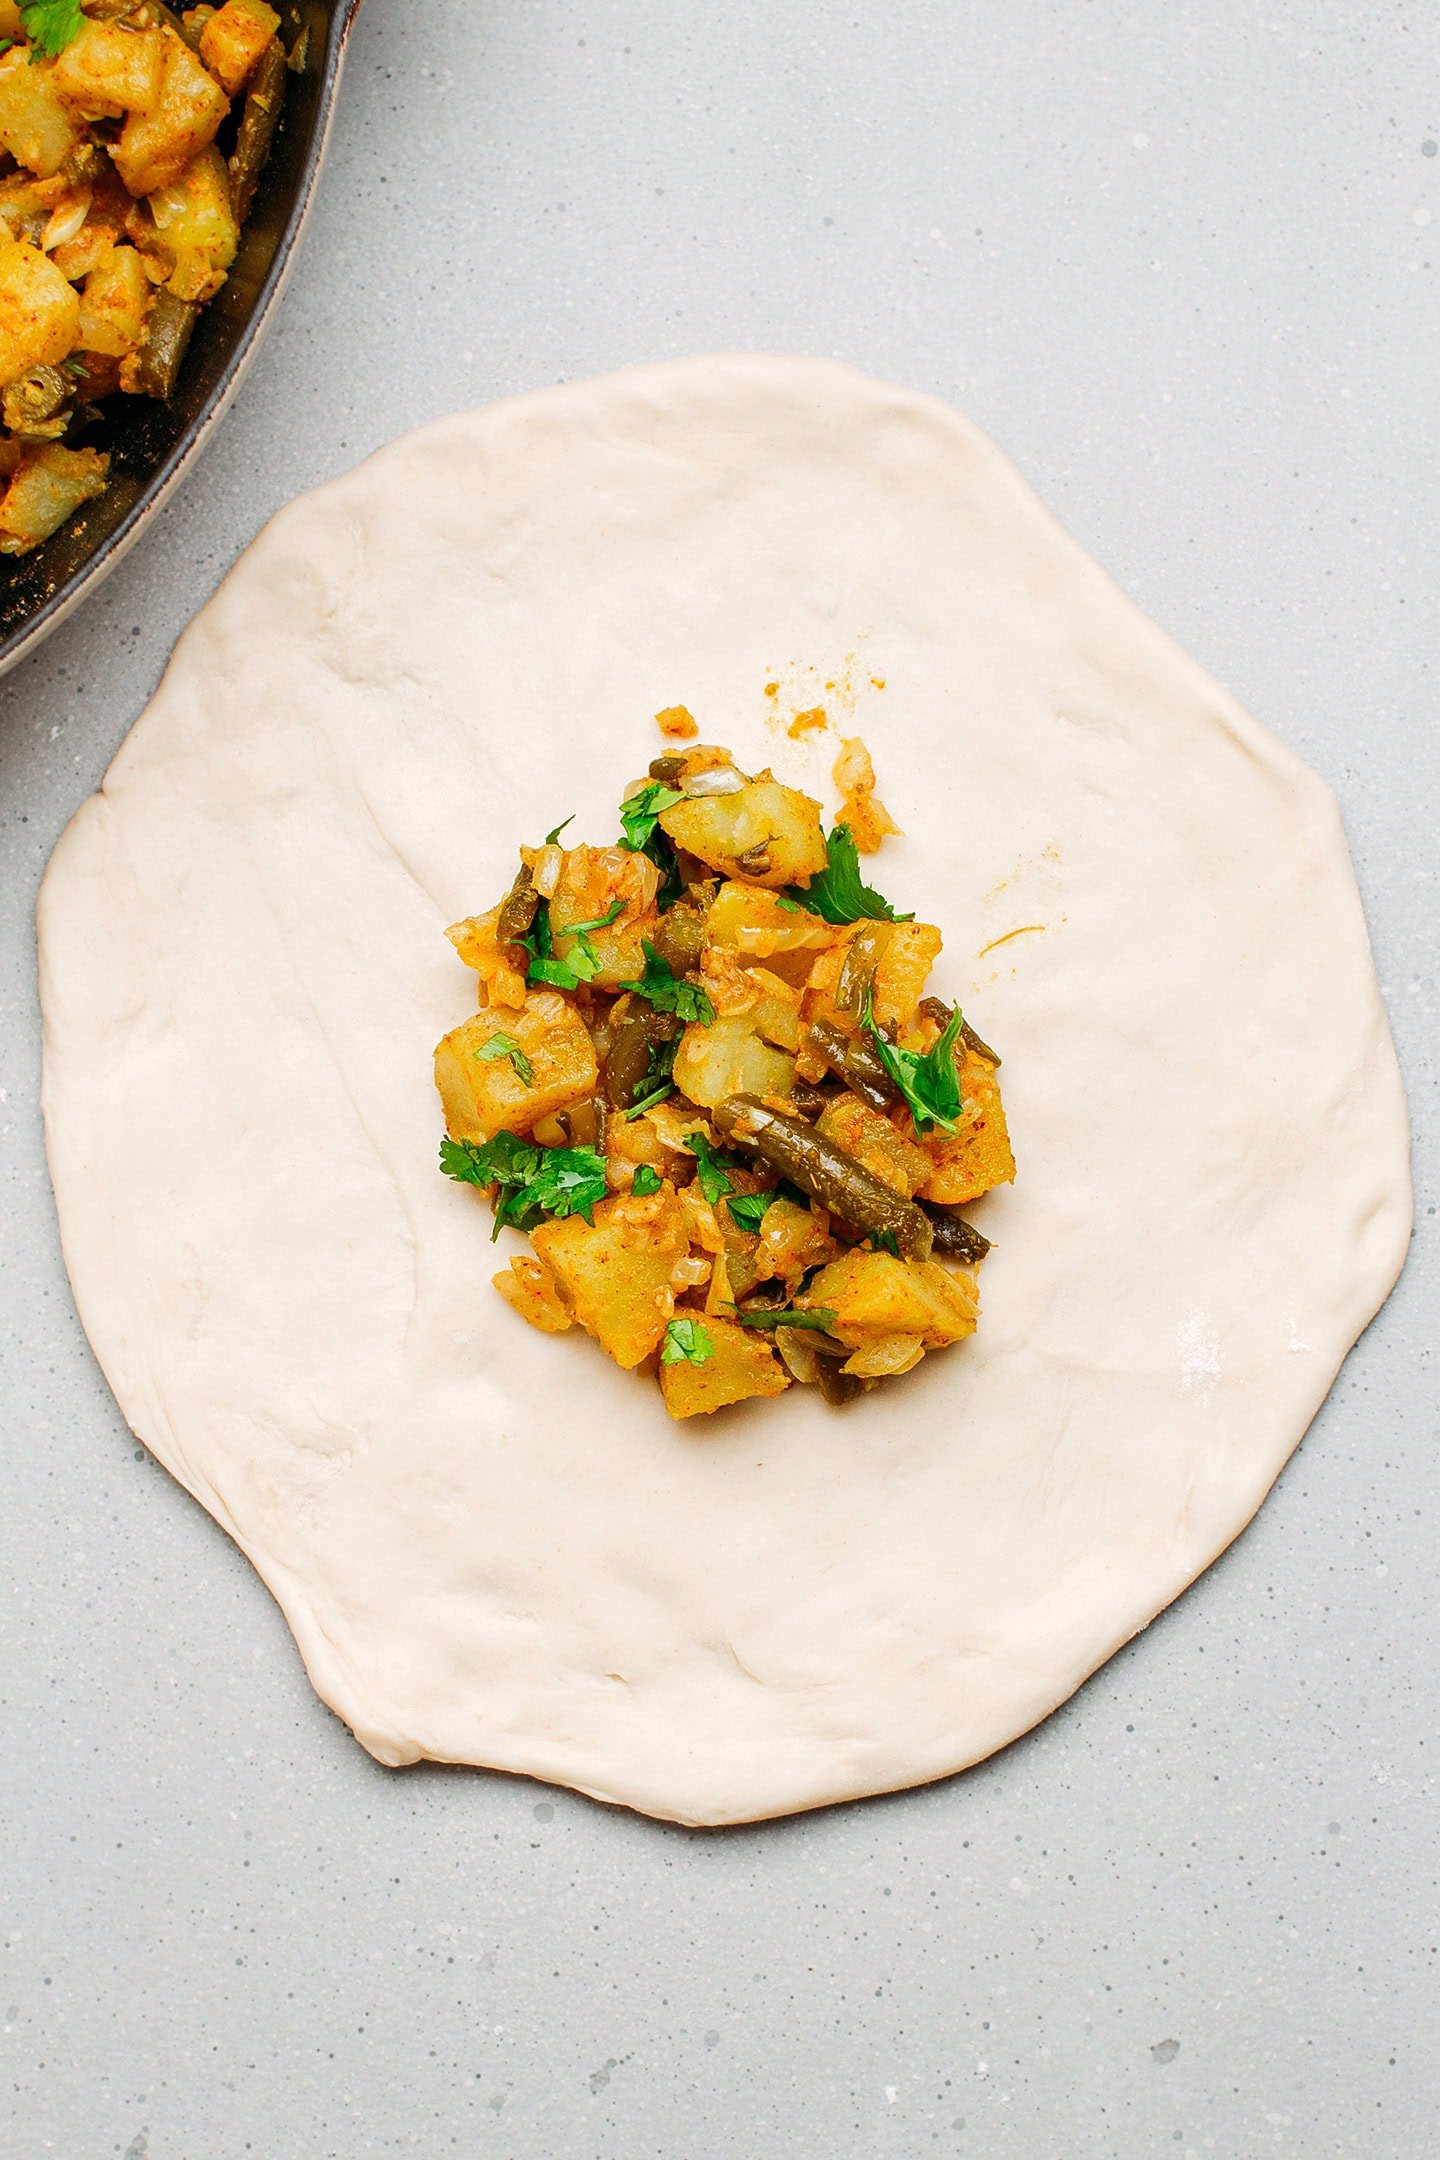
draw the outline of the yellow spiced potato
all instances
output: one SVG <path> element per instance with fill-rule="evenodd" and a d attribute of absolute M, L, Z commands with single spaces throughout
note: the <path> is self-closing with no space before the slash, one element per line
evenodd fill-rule
<path fill-rule="evenodd" d="M 616 1198 L 596 1206 L 593 1224 L 576 1215 L 537 1226 L 532 1238 L 537 1251 L 559 1284 L 561 1294 L 577 1320 L 622 1368 L 631 1369 L 659 1348 L 675 1309 L 675 1291 L 692 1270 L 685 1216 L 674 1193 L 663 1189 L 653 1196 Z"/>
<path fill-rule="evenodd" d="M 740 772 L 729 752 L 680 737 L 666 707 L 661 732 L 688 745 L 660 756 L 621 801 L 619 838 L 608 846 L 564 841 L 566 820 L 539 843 L 524 843 L 503 898 L 447 933 L 477 980 L 479 1009 L 443 1035 L 434 1058 L 444 1116 L 443 1171 L 490 1201 L 494 1231 L 529 1235 L 493 1280 L 511 1313 L 543 1334 L 582 1328 L 620 1367 L 645 1375 L 677 1421 L 700 1417 L 800 1386 L 839 1406 L 965 1340 L 978 1323 L 977 1270 L 990 1241 L 957 1207 L 1015 1175 L 993 1053 L 954 1006 L 926 992 L 942 932 L 902 914 L 865 880 L 852 822 L 823 827 L 820 805 L 797 789 Z M 847 802 L 881 817 L 868 753 L 846 744 Z"/>
<path fill-rule="evenodd" d="M 661 812 L 660 824 L 673 843 L 729 877 L 741 877 L 761 887 L 774 888 L 809 877 L 824 868 L 826 857 L 818 804 L 794 789 L 782 785 L 766 772 L 731 793 L 691 796 Z"/>
<path fill-rule="evenodd" d="M 529 993 L 520 1011 L 485 1010 L 444 1036 L 435 1053 L 436 1078 L 451 1139 L 487 1140 L 504 1129 L 527 1134 L 541 1119 L 593 1095 L 599 1077 L 594 1043 L 579 1013 L 558 993 L 542 989 Z"/>

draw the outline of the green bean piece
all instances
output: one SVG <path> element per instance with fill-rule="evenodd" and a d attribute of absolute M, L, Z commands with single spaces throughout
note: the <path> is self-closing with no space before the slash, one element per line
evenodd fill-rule
<path fill-rule="evenodd" d="M 523 863 L 500 908 L 496 929 L 497 943 L 519 945 L 529 932 L 539 907 L 540 896 L 535 888 L 530 866 Z"/>
<path fill-rule="evenodd" d="M 875 1110 L 886 1111 L 902 1098 L 899 1090 L 878 1054 L 868 1040 L 849 1036 L 832 1022 L 822 1019 L 811 1024 L 808 1041 L 824 1059 L 828 1067 L 862 1100 Z"/>
<path fill-rule="evenodd" d="M 939 1203 L 921 1202 L 921 1206 L 932 1224 L 934 1233 L 934 1251 L 940 1255 L 969 1262 L 979 1261 L 991 1248 L 991 1241 L 964 1219 L 957 1208 Z"/>
<path fill-rule="evenodd" d="M 822 1356 L 816 1360 L 816 1383 L 825 1402 L 832 1407 L 843 1406 L 862 1392 L 863 1384 L 859 1376 L 845 1371 L 841 1365 Z"/>
<path fill-rule="evenodd" d="M 836 987 L 835 1002 L 842 1009 L 860 1013 L 867 995 L 872 992 L 876 968 L 891 937 L 893 925 L 883 921 L 866 921 L 856 932 L 849 942 Z"/>
<path fill-rule="evenodd" d="M 243 224 L 249 214 L 283 108 L 287 63 L 285 50 L 278 37 L 274 37 L 264 51 L 254 71 L 244 103 L 235 144 L 228 166 L 232 208 L 237 222 Z"/>
<path fill-rule="evenodd" d="M 199 312 L 198 306 L 161 288 L 156 292 L 147 317 L 143 339 L 136 354 L 133 375 L 133 390 L 138 394 L 165 400 L 172 394 Z"/>
<path fill-rule="evenodd" d="M 53 435 L 63 432 L 63 416 L 75 390 L 74 379 L 56 367 L 42 362 L 3 389 L 3 420 L 6 427 L 22 437 L 43 432 Z"/>
<path fill-rule="evenodd" d="M 686 904 L 677 904 L 660 917 L 651 942 L 656 952 L 678 978 L 689 975 L 698 967 L 705 940 L 705 915 L 700 909 Z"/>
<path fill-rule="evenodd" d="M 901 1258 L 921 1260 L 929 1259 L 934 1242 L 931 1221 L 917 1205 L 886 1186 L 853 1157 L 820 1134 L 802 1119 L 774 1111 L 754 1096 L 736 1095 L 723 1100 L 711 1115 L 724 1137 L 746 1147 L 856 1231 L 865 1235 L 890 1234 Z"/>
<path fill-rule="evenodd" d="M 649 778 L 655 780 L 672 789 L 679 788 L 684 768 L 685 759 L 683 753 L 673 752 L 662 754 L 651 760 L 647 769 Z"/>
<path fill-rule="evenodd" d="M 677 1016 L 636 999 L 614 1033 L 606 1059 L 605 1088 L 608 1101 L 616 1110 L 627 1111 L 642 1093 L 650 1070 L 651 1047 L 674 1039 L 682 1029 Z"/>
<path fill-rule="evenodd" d="M 789 1091 L 789 1099 L 799 1114 L 808 1120 L 817 1117 L 835 1098 L 820 1085 L 802 1080 L 795 1080 Z"/>
<path fill-rule="evenodd" d="M 962 1016 L 961 1025 L 961 1038 L 967 1048 L 997 1068 L 1001 1063 L 999 1055 L 983 1041 Z M 936 997 L 927 997 L 921 1001 L 918 1009 L 921 1014 L 934 1020 L 943 1029 L 953 1017 L 953 1007 Z"/>

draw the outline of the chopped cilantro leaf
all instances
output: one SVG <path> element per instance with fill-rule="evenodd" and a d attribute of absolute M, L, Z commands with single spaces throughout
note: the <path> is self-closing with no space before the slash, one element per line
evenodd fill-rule
<path fill-rule="evenodd" d="M 625 1122 L 632 1121 L 665 1099 L 671 1092 L 671 1083 L 667 1080 L 663 1085 L 659 1086 L 633 1103 L 623 1114 Z"/>
<path fill-rule="evenodd" d="M 582 936 L 593 931 L 606 928 L 615 922 L 624 909 L 625 903 L 621 897 L 600 917 L 560 926 L 560 935 Z"/>
<path fill-rule="evenodd" d="M 593 1223 L 593 1207 L 606 1191 L 604 1158 L 592 1148 L 539 1148 L 513 1133 L 503 1130 L 488 1142 L 441 1140 L 440 1167 L 450 1177 L 482 1187 L 500 1186 L 493 1237 L 504 1224 L 526 1230 L 544 1215 L 558 1218 L 578 1213 Z"/>
<path fill-rule="evenodd" d="M 823 1307 L 805 1308 L 786 1307 L 757 1309 L 745 1311 L 732 1307 L 734 1318 L 744 1327 L 770 1329 L 781 1326 L 829 1331 L 836 1318 L 835 1310 Z"/>
<path fill-rule="evenodd" d="M 924 1134 L 933 1125 L 953 1135 L 962 1106 L 959 1078 L 953 1050 L 964 1024 L 958 1007 L 931 1050 L 922 1055 L 894 1045 L 875 1025 L 871 1000 L 867 997 L 861 1017 L 884 1067 L 910 1108 L 918 1132 Z"/>
<path fill-rule="evenodd" d="M 572 813 L 545 835 L 545 845 L 557 845 L 561 832 L 573 821 L 575 813 Z"/>
<path fill-rule="evenodd" d="M 662 814 L 685 799 L 682 792 L 670 788 L 660 781 L 649 781 L 621 805 L 622 837 L 619 844 L 632 852 L 648 852 Z"/>
<path fill-rule="evenodd" d="M 713 1339 L 697 1319 L 682 1316 L 671 1320 L 667 1327 L 660 1355 L 662 1365 L 672 1365 L 683 1361 L 699 1366 L 713 1354 Z"/>
<path fill-rule="evenodd" d="M 659 1191 L 662 1183 L 660 1175 L 651 1165 L 641 1164 L 635 1171 L 631 1189 L 632 1195 L 636 1197 L 647 1197 Z"/>
<path fill-rule="evenodd" d="M 715 1008 L 707 992 L 699 986 L 679 977 L 647 939 L 644 943 L 645 965 L 641 979 L 623 983 L 621 987 L 638 995 L 659 1009 L 675 1013 L 683 1022 L 711 1026 L 716 1018 Z"/>
<path fill-rule="evenodd" d="M 19 12 L 23 29 L 32 46 L 32 62 L 42 58 L 56 58 L 84 28 L 85 18 L 78 0 L 21 0 Z"/>
<path fill-rule="evenodd" d="M 645 852 L 661 872 L 661 881 L 657 894 L 657 905 L 663 911 L 679 897 L 684 888 L 679 872 L 677 850 L 658 823 L 660 816 L 667 810 L 685 799 L 683 794 L 656 781 L 648 781 L 621 805 L 622 836 L 619 844 L 632 852 Z"/>
<path fill-rule="evenodd" d="M 731 1194 L 726 1202 L 731 1218 L 739 1229 L 749 1232 L 758 1232 L 769 1208 L 779 1196 L 775 1189 L 745 1194 Z"/>
<path fill-rule="evenodd" d="M 899 1257 L 898 1243 L 894 1232 L 882 1230 L 870 1233 L 869 1242 L 872 1250 L 883 1252 L 895 1257 Z"/>
<path fill-rule="evenodd" d="M 833 924 L 847 924 L 864 918 L 896 922 L 913 920 L 913 915 L 899 915 L 887 900 L 863 881 L 860 874 L 858 850 L 852 829 L 845 823 L 836 824 L 827 839 L 827 867 L 813 876 L 806 888 L 790 887 L 787 896 L 793 903 Z"/>
<path fill-rule="evenodd" d="M 474 1060 L 482 1062 L 492 1062 L 503 1057 L 508 1057 L 518 1078 L 527 1087 L 534 1083 L 534 1070 L 532 1062 L 512 1035 L 502 1031 L 490 1036 L 482 1046 L 473 1053 Z"/>
<path fill-rule="evenodd" d="M 727 1172 L 741 1167 L 737 1162 L 716 1152 L 700 1131 L 694 1131 L 685 1136 L 688 1145 L 694 1153 L 697 1161 L 697 1180 L 705 1200 L 713 1206 L 722 1197 L 733 1192 L 734 1188 Z"/>
<path fill-rule="evenodd" d="M 609 926 L 623 910 L 624 900 L 617 900 L 605 916 L 586 922 L 560 927 L 560 934 L 573 937 L 575 941 L 568 958 L 562 959 L 554 955 L 555 927 L 552 922 L 549 902 L 542 899 L 538 904 L 530 930 L 520 942 L 528 954 L 527 981 L 546 983 L 563 990 L 573 990 L 593 980 L 600 971 L 600 964 L 588 932 Z"/>

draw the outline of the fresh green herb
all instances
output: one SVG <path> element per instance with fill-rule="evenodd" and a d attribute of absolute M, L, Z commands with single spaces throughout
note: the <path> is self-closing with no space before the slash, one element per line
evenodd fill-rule
<path fill-rule="evenodd" d="M 645 853 L 662 873 L 657 896 L 657 906 L 663 913 L 684 891 L 675 845 L 659 826 L 658 820 L 664 812 L 685 799 L 682 793 L 655 781 L 648 781 L 621 805 L 622 836 L 619 844 L 631 851 Z"/>
<path fill-rule="evenodd" d="M 914 916 L 898 914 L 887 900 L 863 881 L 860 874 L 858 850 L 852 829 L 845 823 L 837 824 L 827 838 L 827 868 L 813 876 L 806 888 L 790 887 L 787 895 L 791 902 L 831 923 L 846 924 L 863 919 L 903 922 L 912 920 Z"/>
<path fill-rule="evenodd" d="M 728 1172 L 738 1170 L 742 1167 L 738 1162 L 715 1151 L 702 1133 L 697 1130 L 684 1136 L 688 1145 L 695 1155 L 697 1163 L 697 1180 L 705 1200 L 713 1206 L 723 1197 L 733 1192 L 734 1188 Z"/>
<path fill-rule="evenodd" d="M 884 1067 L 911 1109 L 917 1131 L 923 1135 L 933 1125 L 953 1135 L 962 1106 L 959 1076 L 953 1050 L 965 1024 L 957 1007 L 933 1048 L 922 1055 L 897 1046 L 880 1031 L 874 1022 L 872 1000 L 867 992 L 861 1017 Z"/>
<path fill-rule="evenodd" d="M 647 1197 L 661 1190 L 662 1180 L 655 1168 L 647 1164 L 641 1164 L 635 1171 L 631 1188 L 632 1194 L 636 1197 Z"/>
<path fill-rule="evenodd" d="M 671 1083 L 667 1080 L 663 1085 L 659 1086 L 633 1103 L 629 1109 L 623 1113 L 624 1121 L 633 1121 L 649 1109 L 664 1100 L 671 1092 Z"/>
<path fill-rule="evenodd" d="M 560 833 L 574 820 L 574 812 L 563 820 L 545 836 L 545 845 L 553 845 L 558 843 Z"/>
<path fill-rule="evenodd" d="M 685 799 L 682 792 L 670 788 L 660 781 L 648 781 L 622 804 L 620 814 L 623 831 L 619 844 L 630 851 L 649 853 L 662 814 Z"/>
<path fill-rule="evenodd" d="M 588 933 L 614 923 L 623 910 L 625 902 L 618 899 L 603 917 L 562 927 L 560 934 L 573 937 L 576 941 L 567 960 L 554 955 L 554 930 L 548 901 L 541 899 L 530 929 L 520 943 L 530 956 L 526 980 L 546 983 L 563 990 L 573 990 L 593 980 L 600 971 L 601 964 Z"/>
<path fill-rule="evenodd" d="M 502 1189 L 496 1207 L 492 1241 L 503 1225 L 528 1230 L 543 1216 L 559 1218 L 577 1214 L 593 1224 L 593 1207 L 606 1194 L 605 1159 L 592 1148 L 542 1149 L 504 1130 L 488 1142 L 441 1140 L 440 1167 L 450 1177 L 482 1187 L 497 1185 Z"/>
<path fill-rule="evenodd" d="M 744 1311 L 732 1306 L 735 1319 L 743 1326 L 755 1328 L 770 1329 L 781 1326 L 829 1331 L 836 1318 L 835 1310 L 823 1307 L 807 1308 L 767 1308 Z"/>
<path fill-rule="evenodd" d="M 9 50 L 13 47 L 15 40 L 8 38 L 0 39 L 0 55 Z"/>
<path fill-rule="evenodd" d="M 869 1242 L 872 1250 L 883 1252 L 895 1257 L 899 1257 L 898 1243 L 893 1231 L 883 1230 L 870 1233 Z"/>
<path fill-rule="evenodd" d="M 582 937 L 591 932 L 606 928 L 613 924 L 624 910 L 625 903 L 623 898 L 616 900 L 606 912 L 600 917 L 567 925 L 561 926 L 561 934 Z"/>
<path fill-rule="evenodd" d="M 799 905 L 797 900 L 785 892 L 776 893 L 776 904 L 783 911 L 793 913 L 802 913 L 807 911 Z"/>
<path fill-rule="evenodd" d="M 748 1232 L 758 1232 L 769 1208 L 779 1196 L 776 1189 L 753 1193 L 729 1195 L 727 1202 L 728 1211 L 737 1227 Z"/>
<path fill-rule="evenodd" d="M 623 983 L 621 987 L 642 997 L 658 1009 L 675 1013 L 683 1022 L 709 1026 L 715 1022 L 716 1012 L 710 997 L 703 988 L 678 976 L 647 939 L 644 943 L 645 965 L 641 979 Z"/>
<path fill-rule="evenodd" d="M 508 1057 L 518 1078 L 527 1088 L 534 1083 L 534 1070 L 532 1062 L 512 1035 L 502 1031 L 491 1035 L 482 1046 L 473 1053 L 474 1060 L 482 1062 L 492 1062 L 503 1057 Z"/>
<path fill-rule="evenodd" d="M 19 11 L 23 28 L 32 46 L 32 64 L 42 58 L 56 58 L 84 28 L 85 18 L 78 0 L 21 0 Z"/>
<path fill-rule="evenodd" d="M 683 1362 L 701 1366 L 713 1353 L 713 1339 L 698 1321 L 687 1317 L 680 1317 L 670 1321 L 667 1327 L 660 1355 L 662 1365 L 671 1365 Z"/>

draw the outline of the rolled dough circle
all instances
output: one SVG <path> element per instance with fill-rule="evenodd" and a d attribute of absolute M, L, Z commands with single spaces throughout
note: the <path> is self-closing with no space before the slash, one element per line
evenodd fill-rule
<path fill-rule="evenodd" d="M 160 690 L 56 849 L 40 902 L 47 1139 L 67 1262 L 83 1323 L 130 1426 L 240 1544 L 283 1607 L 317 1691 L 385 1764 L 432 1758 L 519 1771 L 689 1824 L 740 1822 L 922 1782 L 971 1764 L 1034 1725 L 1194 1579 L 1249 1521 L 1399 1270 L 1410 1225 L 1405 1108 L 1343 836 L 1326 787 L 1159 632 L 1066 537 L 995 448 L 950 409 L 826 362 L 735 356 L 667 364 L 525 397 L 424 428 L 276 516 L 182 639 Z M 611 838 L 618 794 L 659 747 L 652 715 L 681 701 L 740 759 L 825 793 L 838 732 L 864 737 L 901 825 L 872 874 L 947 938 L 935 978 L 1000 1050 L 1019 1180 L 975 1211 L 991 1238 L 977 1337 L 837 1415 L 805 1391 L 685 1427 L 585 1339 L 534 1334 L 495 1296 L 484 1206 L 438 1174 L 430 1048 L 473 1000 L 442 931 L 507 884 L 516 848 L 573 811 L 583 837 Z M 817 705 L 832 728 L 792 739 L 786 720 Z"/>

